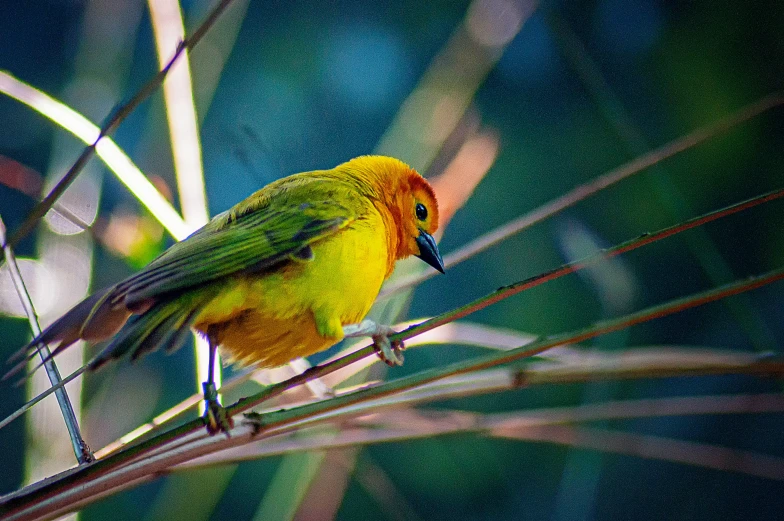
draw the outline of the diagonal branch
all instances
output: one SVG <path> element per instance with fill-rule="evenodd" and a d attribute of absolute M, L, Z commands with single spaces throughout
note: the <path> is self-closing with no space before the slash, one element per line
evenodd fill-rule
<path fill-rule="evenodd" d="M 65 388 L 59 371 L 47 345 L 38 346 L 38 351 L 43 361 L 43 365 L 52 386 L 58 386 L 55 394 L 65 422 L 76 458 L 79 464 L 95 461 L 93 455 L 81 434 L 77 417 Z M 35 309 L 23 279 L 11 246 L 5 242 L 5 224 L 0 217 L 0 244 L 3 244 L 3 252 L 12 280 L 28 319 L 33 335 L 40 335 L 41 329 Z"/>
<path fill-rule="evenodd" d="M 72 166 L 39 205 L 38 204 L 9 239 L 9 245 L 14 246 L 32 230 L 40 219 L 49 211 L 57 200 L 78 175 L 95 153 L 96 149 L 102 138 L 115 130 L 123 120 L 156 90 L 162 83 L 171 68 L 182 53 L 195 47 L 228 6 L 232 0 L 221 0 L 213 9 L 204 21 L 191 36 L 185 39 L 178 47 L 175 53 L 166 65 L 126 103 L 119 108 L 102 126 L 98 137 L 93 144 L 85 148 Z"/>
<path fill-rule="evenodd" d="M 266 415 L 264 427 L 257 432 L 250 431 L 244 426 L 232 432 L 231 443 L 240 443 L 249 438 L 270 435 L 323 419 L 340 408 L 397 393 L 451 376 L 470 373 L 533 356 L 555 346 L 585 340 L 649 320 L 757 288 L 784 278 L 784 269 L 778 269 L 761 276 L 737 282 L 593 326 L 581 331 L 555 336 L 515 349 L 428 371 L 328 400 Z M 0 511 L 29 507 L 36 511 L 37 497 L 78 487 L 80 495 L 88 492 L 87 483 L 97 483 L 131 462 L 137 462 L 122 471 L 141 477 L 152 468 L 157 470 L 221 448 L 222 439 L 203 439 L 203 421 L 197 419 L 160 434 L 83 468 L 50 481 L 32 486 L 4 499 Z M 461 318 L 545 281 L 570 272 L 609 255 L 615 255 L 718 218 L 782 196 L 782 191 L 776 191 L 699 217 L 653 234 L 645 235 L 579 262 L 565 265 L 558 269 L 502 288 L 473 302 L 394 335 L 391 340 L 403 340 Z M 375 353 L 371 345 L 336 360 L 310 369 L 282 383 L 270 386 L 254 396 L 241 400 L 229 408 L 230 414 L 239 414 L 311 379 L 324 376 Z M 122 474 L 122 480 L 129 481 L 137 478 Z M 63 495 L 59 500 L 70 504 L 68 499 Z M 157 464 L 143 464 L 148 460 L 155 460 Z M 153 453 L 158 455 L 154 458 L 148 457 Z"/>

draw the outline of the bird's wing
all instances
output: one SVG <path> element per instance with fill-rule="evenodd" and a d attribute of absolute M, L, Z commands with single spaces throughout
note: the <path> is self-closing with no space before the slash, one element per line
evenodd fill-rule
<path fill-rule="evenodd" d="M 131 310 L 155 301 L 160 296 L 197 287 L 214 280 L 231 275 L 265 270 L 293 258 L 309 259 L 309 243 L 335 233 L 357 218 L 356 209 L 332 200 L 253 208 L 218 216 L 207 226 L 187 239 L 174 245 L 140 272 L 118 284 L 110 293 L 111 305 L 123 304 Z"/>

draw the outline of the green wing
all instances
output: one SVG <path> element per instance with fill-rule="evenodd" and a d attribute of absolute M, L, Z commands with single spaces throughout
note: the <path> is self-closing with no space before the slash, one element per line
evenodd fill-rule
<path fill-rule="evenodd" d="M 128 309 L 132 309 L 160 296 L 184 291 L 233 274 L 263 271 L 294 257 L 308 258 L 310 243 L 333 233 L 354 220 L 356 216 L 352 210 L 334 201 L 304 202 L 293 207 L 252 209 L 243 214 L 230 213 L 219 216 L 209 225 L 185 240 L 174 245 L 140 272 L 115 286 L 110 297 L 112 304 L 124 303 Z"/>
<path fill-rule="evenodd" d="M 292 259 L 306 260 L 312 257 L 311 243 L 332 234 L 362 216 L 364 205 L 344 184 L 312 172 L 283 179 L 268 186 L 213 220 L 183 241 L 175 244 L 138 273 L 112 287 L 93 294 L 56 321 L 14 357 L 34 357 L 36 345 L 47 343 L 59 343 L 50 356 L 54 356 L 79 339 L 99 341 L 115 336 L 113 340 L 91 364 L 92 369 L 108 360 L 130 352 L 134 357 L 159 348 L 175 349 L 181 344 L 208 294 L 183 296 L 184 292 L 201 287 L 210 282 L 237 274 L 265 271 Z M 24 367 L 24 360 L 8 373 L 13 373 Z"/>

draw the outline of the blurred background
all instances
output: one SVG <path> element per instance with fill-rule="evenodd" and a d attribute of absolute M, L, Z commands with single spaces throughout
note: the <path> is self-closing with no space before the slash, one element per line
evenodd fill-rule
<path fill-rule="evenodd" d="M 221 212 L 272 180 L 296 172 L 330 167 L 358 155 L 377 152 L 395 155 L 431 177 L 443 173 L 459 158 L 485 178 L 448 225 L 440 245 L 445 254 L 588 180 L 784 87 L 784 7 L 777 1 L 744 2 L 625 0 L 529 2 L 522 0 L 329 2 L 237 0 L 191 55 L 191 72 L 209 215 Z M 600 446 L 590 449 L 469 434 L 441 436 L 329 452 L 304 478 L 295 471 L 314 462 L 305 455 L 269 458 L 173 475 L 99 501 L 79 514 L 82 519 L 497 519 L 773 519 L 784 506 L 784 413 L 752 413 L 604 420 L 587 426 L 632 434 L 632 440 L 671 439 L 693 443 L 690 447 L 759 454 L 770 477 L 682 464 L 676 458 L 641 458 Z M 609 189 L 418 286 L 403 319 L 436 315 L 495 289 L 611 245 L 782 186 L 784 179 L 784 111 L 774 109 Z M 472 316 L 470 320 L 539 336 L 566 331 L 781 266 L 784 262 L 783 203 L 773 202 L 637 251 L 501 302 Z M 4 1 L 0 18 L 0 70 L 62 101 L 98 125 L 155 74 L 159 66 L 150 11 L 144 2 L 50 0 L 33 2 Z M 96 158 L 61 200 L 61 213 L 52 215 L 17 247 L 21 269 L 43 321 L 52 320 L 87 293 L 127 277 L 173 242 L 173 238 Z M 722 349 L 779 356 L 784 337 L 782 284 L 776 285 L 590 341 L 581 348 L 605 352 L 655 346 Z M 118 363 L 73 385 L 88 443 L 96 450 L 190 396 L 196 388 L 192 348 L 167 356 L 156 353 L 136 364 Z M 77 138 L 5 94 L 0 101 L 0 215 L 12 232 L 82 150 Z M 781 381 L 750 376 L 713 376 L 551 385 L 429 404 L 425 408 L 493 413 L 674 396 L 723 396 L 781 392 Z M 57 405 L 47 413 L 43 405 L 0 431 L 0 494 L 74 464 Z M 164 95 L 160 90 L 122 123 L 113 138 L 160 191 L 180 208 Z M 0 358 L 4 359 L 29 340 L 30 330 L 5 267 L 0 276 Z M 391 379 L 483 353 L 483 348 L 440 344 L 409 352 L 405 366 L 386 375 Z M 27 400 L 32 388 L 0 382 L 0 417 L 7 416 Z M 183 1 L 185 26 L 191 30 L 204 18 L 212 2 Z M 292 511 L 282 507 L 281 491 L 303 499 Z M 80 365 L 82 353 L 60 366 L 66 374 Z"/>

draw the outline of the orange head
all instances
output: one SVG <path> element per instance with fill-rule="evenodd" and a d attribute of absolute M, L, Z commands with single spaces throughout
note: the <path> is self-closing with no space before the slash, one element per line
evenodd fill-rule
<path fill-rule="evenodd" d="M 439 218 L 437 201 L 432 187 L 417 171 L 397 159 L 384 156 L 361 156 L 339 166 L 338 170 L 348 173 L 360 181 L 362 191 L 369 197 L 379 202 L 379 207 L 391 221 L 390 232 L 393 236 L 393 245 L 396 259 L 400 259 L 413 255 L 418 257 L 442 273 L 444 268 L 442 259 L 432 234 L 438 229 Z"/>

